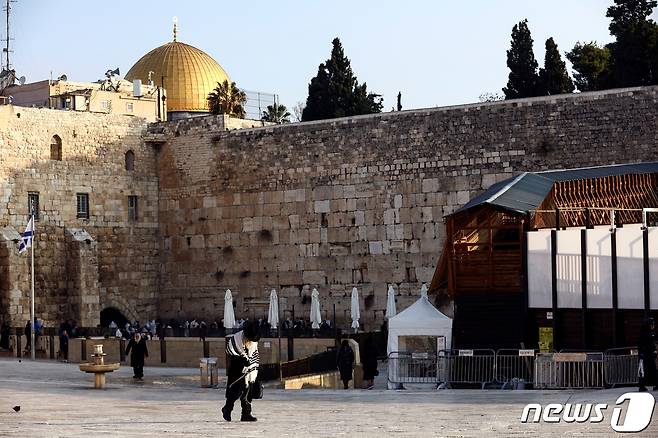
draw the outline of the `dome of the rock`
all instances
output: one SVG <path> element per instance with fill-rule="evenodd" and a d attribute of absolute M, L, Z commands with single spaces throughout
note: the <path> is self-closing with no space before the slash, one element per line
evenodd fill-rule
<path fill-rule="evenodd" d="M 124 77 L 128 80 L 140 79 L 143 83 L 147 83 L 149 79 L 149 72 L 152 72 L 151 79 L 155 84 L 165 87 L 167 95 L 167 112 L 172 113 L 201 113 L 208 112 L 207 96 L 216 87 L 218 82 L 231 79 L 222 67 L 210 56 L 201 50 L 187 44 L 175 40 L 150 51 L 135 63 Z"/>

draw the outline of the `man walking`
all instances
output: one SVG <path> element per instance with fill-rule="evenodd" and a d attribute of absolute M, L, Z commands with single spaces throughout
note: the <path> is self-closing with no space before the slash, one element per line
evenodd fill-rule
<path fill-rule="evenodd" d="M 143 380 L 143 370 L 145 357 L 148 357 L 148 351 L 145 339 L 137 332 L 135 332 L 132 339 L 130 340 L 126 349 L 126 356 L 132 351 L 130 358 L 130 365 L 133 367 L 134 373 L 133 379 Z"/>
<path fill-rule="evenodd" d="M 247 322 L 243 330 L 226 338 L 227 373 L 226 402 L 225 406 L 221 409 L 223 417 L 226 421 L 231 421 L 231 414 L 235 402 L 240 399 L 242 412 L 240 421 L 256 421 L 257 419 L 251 415 L 252 387 L 257 378 L 259 364 L 258 341 L 260 337 L 257 327 L 251 322 Z"/>

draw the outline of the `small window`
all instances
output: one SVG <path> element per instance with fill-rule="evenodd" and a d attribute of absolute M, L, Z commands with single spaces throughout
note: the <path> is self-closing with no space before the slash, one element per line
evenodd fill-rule
<path fill-rule="evenodd" d="M 86 193 L 77 193 L 77 218 L 89 219 L 89 195 Z"/>
<path fill-rule="evenodd" d="M 102 100 L 104 101 L 101 101 L 101 108 L 104 110 L 109 110 L 111 107 L 110 101 L 106 100 Z"/>
<path fill-rule="evenodd" d="M 131 195 L 132 196 L 128 196 L 128 216 L 129 220 L 134 221 L 138 220 L 138 200 L 137 196 Z"/>
<path fill-rule="evenodd" d="M 126 112 L 129 113 L 133 113 L 134 111 L 134 104 L 132 103 L 126 103 Z"/>
<path fill-rule="evenodd" d="M 39 220 L 39 192 L 28 192 L 28 216 L 34 216 L 34 220 Z"/>
<path fill-rule="evenodd" d="M 134 169 L 134 162 L 135 156 L 133 151 L 131 150 L 130 150 L 125 153 L 125 170 L 129 171 L 133 171 Z"/>
<path fill-rule="evenodd" d="M 61 139 L 58 135 L 54 135 L 51 140 L 50 147 L 50 160 L 62 161 L 62 143 Z"/>

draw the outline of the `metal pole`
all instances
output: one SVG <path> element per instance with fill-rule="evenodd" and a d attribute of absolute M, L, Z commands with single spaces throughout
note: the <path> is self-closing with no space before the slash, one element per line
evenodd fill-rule
<path fill-rule="evenodd" d="M 279 378 L 280 382 L 282 380 L 281 359 L 281 326 L 282 322 L 280 313 L 280 303 L 279 296 L 277 293 L 277 308 L 279 319 L 278 328 L 277 326 L 278 340 L 278 360 Z"/>
<path fill-rule="evenodd" d="M 35 238 L 34 213 L 32 216 L 32 234 L 31 257 L 31 314 L 30 318 L 31 332 L 30 346 L 31 350 L 31 358 L 34 362 L 35 358 L 35 292 L 35 286 L 34 263 L 34 252 L 36 239 Z"/>

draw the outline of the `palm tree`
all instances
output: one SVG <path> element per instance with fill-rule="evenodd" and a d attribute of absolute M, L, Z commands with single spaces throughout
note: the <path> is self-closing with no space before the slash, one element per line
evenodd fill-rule
<path fill-rule="evenodd" d="M 291 115 L 288 111 L 285 105 L 280 105 L 275 102 L 273 105 L 268 105 L 267 110 L 263 112 L 262 120 L 267 122 L 271 122 L 279 124 L 286 123 L 290 123 L 290 119 Z"/>
<path fill-rule="evenodd" d="M 244 104 L 247 98 L 245 92 L 236 87 L 236 82 L 228 82 L 228 79 L 221 83 L 217 82 L 217 87 L 209 94 L 207 98 L 209 109 L 212 114 L 225 114 L 233 117 L 244 118 L 245 116 Z"/>

